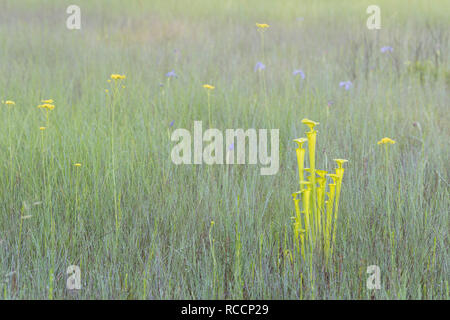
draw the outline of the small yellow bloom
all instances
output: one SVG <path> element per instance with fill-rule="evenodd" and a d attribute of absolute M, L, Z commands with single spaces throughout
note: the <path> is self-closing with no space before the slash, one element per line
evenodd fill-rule
<path fill-rule="evenodd" d="M 263 30 L 270 27 L 268 24 L 262 23 L 256 23 L 257 28 L 261 30 Z"/>
<path fill-rule="evenodd" d="M 38 105 L 38 108 L 50 110 L 52 110 L 56 107 L 52 104 L 48 103 L 45 103 L 41 105 Z"/>
<path fill-rule="evenodd" d="M 108 93 L 110 91 L 107 89 L 105 89 L 105 93 Z"/>
<path fill-rule="evenodd" d="M 211 90 L 215 89 L 215 87 L 211 85 L 207 84 L 204 84 L 203 87 L 207 89 Z"/>
<path fill-rule="evenodd" d="M 395 144 L 395 141 L 387 137 L 384 138 L 379 141 L 378 140 L 378 145 L 385 144 Z"/>
<path fill-rule="evenodd" d="M 42 103 L 49 104 L 53 104 L 54 102 L 54 100 L 53 99 L 50 99 L 46 100 L 41 100 Z"/>
<path fill-rule="evenodd" d="M 83 166 L 80 164 L 82 163 L 75 163 L 74 166 L 79 167 Z"/>
<path fill-rule="evenodd" d="M 216 223 L 214 221 L 211 221 L 211 226 L 212 226 Z"/>
<path fill-rule="evenodd" d="M 121 80 L 126 78 L 126 76 L 125 75 L 115 74 L 111 74 L 111 79 L 116 80 Z"/>
<path fill-rule="evenodd" d="M 41 131 L 46 130 L 46 127 L 39 127 L 39 128 Z"/>
<path fill-rule="evenodd" d="M 15 105 L 15 102 L 11 100 L 8 100 L 4 102 L 4 104 L 9 105 Z"/>

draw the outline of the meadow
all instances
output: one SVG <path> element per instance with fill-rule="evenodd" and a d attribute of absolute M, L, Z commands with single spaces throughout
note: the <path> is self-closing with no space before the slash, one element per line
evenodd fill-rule
<path fill-rule="evenodd" d="M 449 237 L 450 124 L 449 101 L 450 75 L 449 54 L 450 6 L 447 1 L 348 1 L 190 0 L 74 1 L 0 0 L 0 201 L 0 299 L 449 299 Z M 333 172 L 336 158 L 346 159 L 333 253 L 327 263 L 322 252 L 310 253 L 307 259 L 296 254 L 297 243 L 293 221 L 296 214 L 292 193 L 300 190 L 295 139 L 303 137 L 308 127 L 300 121 L 305 118 L 317 121 L 316 168 Z M 177 128 L 192 129 L 196 119 L 221 130 L 229 128 L 280 129 L 280 167 L 277 175 L 260 175 L 260 165 L 175 165 L 171 160 L 171 132 Z M 81 8 L 82 30 L 66 29 L 67 7 L 74 2 Z M 381 30 L 368 30 L 366 8 L 373 3 L 381 8 Z M 74 264 L 81 268 L 81 290 L 67 290 L 67 268 Z M 373 290 L 366 288 L 368 265 L 380 266 L 381 288 Z M 386 136 L 396 143 L 384 146 L 377 143 Z M 262 35 L 255 23 L 268 23 Z M 110 75 L 124 75 L 124 79 L 112 79 Z M 209 92 L 204 84 L 215 86 Z"/>

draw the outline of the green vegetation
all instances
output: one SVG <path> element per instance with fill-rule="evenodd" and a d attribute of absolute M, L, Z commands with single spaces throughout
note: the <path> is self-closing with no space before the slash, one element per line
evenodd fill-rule
<path fill-rule="evenodd" d="M 366 29 L 368 1 L 218 1 L 197 0 L 186 2 L 176 0 L 128 1 L 77 1 L 81 9 L 82 30 L 66 29 L 66 1 L 3 0 L 0 12 L 0 100 L 16 102 L 0 106 L 0 298 L 6 299 L 449 299 L 449 232 L 450 124 L 449 5 L 447 1 L 376 1 L 381 9 L 381 31 Z M 291 254 L 295 251 L 293 218 L 296 214 L 291 194 L 300 188 L 294 139 L 304 135 L 303 117 L 318 121 L 315 167 L 332 172 L 335 158 L 348 159 L 341 189 L 336 237 L 328 265 L 320 255 L 306 263 Z M 175 143 L 168 138 L 175 127 L 191 130 L 195 119 L 213 123 L 215 128 L 280 128 L 280 171 L 274 176 L 260 176 L 260 165 L 173 165 L 169 154 Z M 66 289 L 67 266 L 80 265 L 82 289 L 73 293 Z M 381 271 L 381 290 L 367 290 L 367 266 L 378 265 Z M 376 143 L 385 136 L 397 142 L 389 147 L 389 162 L 384 148 Z M 45 108 L 37 108 L 43 99 L 53 99 L 55 108 L 49 111 L 48 123 Z M 266 23 L 263 45 L 255 23 Z M 126 75 L 126 79 L 107 81 L 113 73 Z M 340 81 L 352 81 L 349 91 L 339 85 Z M 266 69 L 254 72 L 256 62 L 263 62 Z M 118 84 L 121 93 L 113 98 L 112 86 Z M 305 79 L 293 74 L 294 69 L 303 69 Z M 204 84 L 216 87 L 206 96 Z M 173 69 L 177 76 L 169 79 L 164 75 Z M 380 52 L 383 46 L 392 46 L 393 52 Z"/>

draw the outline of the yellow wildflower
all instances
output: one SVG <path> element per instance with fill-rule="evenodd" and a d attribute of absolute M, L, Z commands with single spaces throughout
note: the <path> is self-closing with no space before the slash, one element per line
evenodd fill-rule
<path fill-rule="evenodd" d="M 262 23 L 256 23 L 257 28 L 261 30 L 263 30 L 270 27 L 268 24 Z"/>
<path fill-rule="evenodd" d="M 46 127 L 39 127 L 39 129 L 43 131 L 44 129 L 45 131 Z"/>
<path fill-rule="evenodd" d="M 42 103 L 49 104 L 53 104 L 54 102 L 54 100 L 52 99 L 49 99 L 45 100 L 41 100 Z"/>
<path fill-rule="evenodd" d="M 79 167 L 83 166 L 80 164 L 82 163 L 75 163 L 74 166 Z"/>
<path fill-rule="evenodd" d="M 207 84 L 204 84 L 203 87 L 207 89 L 211 90 L 215 89 L 215 87 L 211 85 Z"/>
<path fill-rule="evenodd" d="M 11 100 L 8 100 L 4 102 L 4 104 L 9 105 L 15 105 L 15 102 Z"/>
<path fill-rule="evenodd" d="M 111 74 L 111 79 L 116 80 L 121 80 L 126 78 L 126 76 L 125 75 L 115 74 Z"/>
<path fill-rule="evenodd" d="M 378 145 L 385 144 L 395 144 L 395 141 L 387 137 L 384 138 L 379 141 L 378 140 Z"/>
<path fill-rule="evenodd" d="M 56 107 L 52 104 L 48 103 L 45 103 L 41 105 L 38 105 L 38 108 L 50 110 L 52 110 Z"/>

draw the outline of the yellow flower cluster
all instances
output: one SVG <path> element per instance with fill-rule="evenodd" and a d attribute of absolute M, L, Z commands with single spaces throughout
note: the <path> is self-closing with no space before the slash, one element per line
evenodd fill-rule
<path fill-rule="evenodd" d="M 306 132 L 307 138 L 299 138 L 294 140 L 298 146 L 296 150 L 298 169 L 300 190 L 292 194 L 295 206 L 296 215 L 294 218 L 294 235 L 297 252 L 301 250 L 301 254 L 304 260 L 306 247 L 313 251 L 317 246 L 323 250 L 327 264 L 332 253 L 334 244 L 336 237 L 336 231 L 340 193 L 344 171 L 343 164 L 348 161 L 344 159 L 334 159 L 338 167 L 336 168 L 334 173 L 327 174 L 326 170 L 317 170 L 315 167 L 315 151 L 317 131 L 313 128 L 320 123 L 307 119 L 303 119 L 302 123 L 307 125 L 311 131 Z M 308 144 L 309 168 L 304 168 L 306 149 L 302 146 L 306 141 Z M 331 178 L 332 183 L 328 183 L 328 193 L 327 190 L 327 177 Z M 305 172 L 309 174 L 305 179 Z"/>
<path fill-rule="evenodd" d="M 215 89 L 215 87 L 211 85 L 207 84 L 204 84 L 203 87 L 204 88 L 211 90 Z"/>
<path fill-rule="evenodd" d="M 10 106 L 15 105 L 15 102 L 11 100 L 7 100 L 3 102 L 2 100 L 2 102 L 5 104 Z"/>
<path fill-rule="evenodd" d="M 44 130 L 49 127 L 50 127 L 50 122 L 49 113 L 55 108 L 54 101 L 53 99 L 44 99 L 46 100 L 41 100 L 41 104 L 37 106 L 40 109 L 45 110 L 46 116 L 46 127 L 41 127 L 40 130 Z"/>
<path fill-rule="evenodd" d="M 111 74 L 111 79 L 116 80 L 121 80 L 126 79 L 126 76 L 125 75 L 115 74 Z"/>
<path fill-rule="evenodd" d="M 378 145 L 385 144 L 395 144 L 395 141 L 387 137 L 383 138 L 379 141 L 378 142 L 377 141 Z"/>
<path fill-rule="evenodd" d="M 37 106 L 39 107 L 37 108 L 43 109 L 50 110 L 50 111 L 54 109 L 55 107 L 55 105 L 50 103 L 45 103 Z M 46 100 L 49 101 L 54 101 L 52 100 Z"/>
<path fill-rule="evenodd" d="M 267 24 L 263 23 L 256 23 L 257 28 L 261 30 L 271 27 Z"/>

